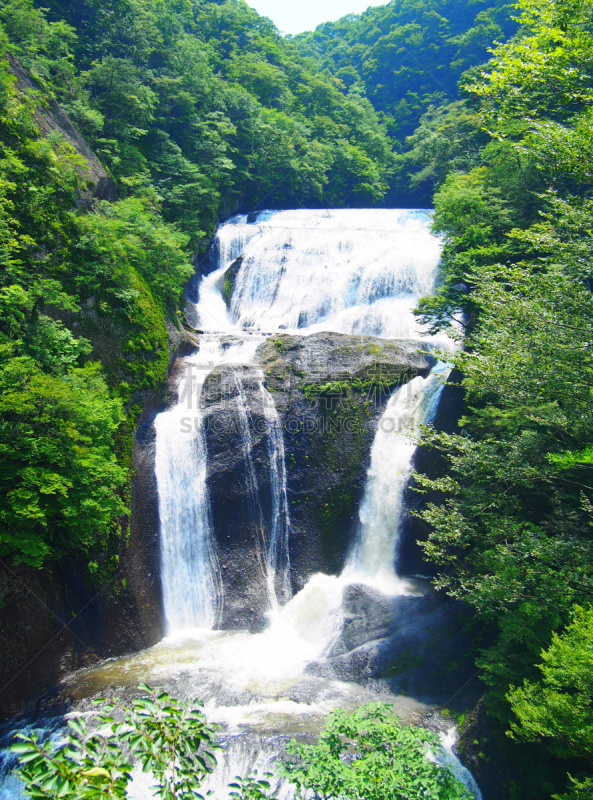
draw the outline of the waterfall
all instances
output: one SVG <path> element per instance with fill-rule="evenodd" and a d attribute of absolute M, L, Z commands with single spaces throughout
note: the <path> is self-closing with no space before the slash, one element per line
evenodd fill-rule
<path fill-rule="evenodd" d="M 287 493 L 287 479 L 283 433 L 272 395 L 265 387 L 263 374 L 260 371 L 259 388 L 266 421 L 267 445 L 272 493 L 272 507 L 269 538 L 267 548 L 267 567 L 268 593 L 272 607 L 285 603 L 291 598 L 289 543 L 290 518 Z"/>
<path fill-rule="evenodd" d="M 199 328 L 213 332 L 201 336 L 200 351 L 185 360 L 178 405 L 157 417 L 157 475 L 161 513 L 163 595 L 168 631 L 215 626 L 221 598 L 207 485 L 207 463 L 200 395 L 208 373 L 218 364 L 235 365 L 236 417 L 241 437 L 251 525 L 259 544 L 262 569 L 266 573 L 270 607 L 281 607 L 291 596 L 288 540 L 290 527 L 283 434 L 275 406 L 254 356 L 267 331 L 291 330 L 306 333 L 322 330 L 409 339 L 420 333 L 411 311 L 418 298 L 433 291 L 440 255 L 440 242 L 429 234 L 430 215 L 427 211 L 370 210 L 341 210 L 262 212 L 253 217 L 238 215 L 220 228 L 216 237 L 217 266 L 200 284 L 200 299 L 193 312 Z M 360 511 L 360 527 L 345 573 L 404 592 L 407 586 L 397 578 L 394 566 L 404 493 L 415 447 L 409 436 L 410 430 L 432 418 L 442 383 L 436 371 L 428 379 L 418 378 L 397 391 L 388 406 L 374 442 L 367 485 Z M 253 455 L 253 437 L 240 366 L 257 372 L 260 399 L 263 409 L 272 509 L 264 509 Z M 226 272 L 239 256 L 229 308 L 222 292 Z M 188 397 L 194 406 L 192 431 L 182 430 Z M 202 377 L 191 382 L 187 375 L 196 369 Z"/>
<path fill-rule="evenodd" d="M 161 532 L 161 570 L 164 612 L 168 631 L 198 627 L 211 627 L 215 624 L 220 604 L 220 584 L 206 481 L 207 463 L 201 403 L 201 394 L 208 367 L 195 358 L 186 360 L 184 373 L 179 386 L 179 401 L 173 408 L 157 417 L 155 422 L 156 434 L 156 451 L 155 468 L 158 489 Z"/>
<path fill-rule="evenodd" d="M 215 248 L 217 259 L 214 271 L 202 278 L 191 318 L 200 333 L 198 350 L 181 361 L 176 403 L 156 417 L 156 470 L 161 526 L 161 575 L 167 637 L 154 648 L 83 671 L 75 678 L 81 698 L 147 682 L 181 697 L 202 697 L 208 719 L 224 726 L 225 751 L 222 767 L 203 787 L 224 798 L 228 780 L 255 767 L 269 769 L 289 738 L 316 737 L 328 713 L 337 707 L 350 711 L 367 702 L 388 701 L 403 720 L 425 724 L 429 708 L 420 701 L 382 689 L 374 678 L 367 686 L 317 671 L 342 633 L 344 591 L 353 584 L 366 584 L 384 595 L 411 595 L 418 592 L 397 574 L 397 549 L 415 446 L 411 434 L 434 417 L 447 367 L 439 364 L 427 378 L 417 377 L 394 392 L 378 425 L 360 510 L 357 535 L 342 575 L 316 574 L 292 597 L 288 538 L 291 532 L 285 448 L 280 416 L 255 353 L 270 332 L 291 331 L 302 335 L 322 331 L 416 340 L 421 332 L 411 312 L 419 297 L 433 292 L 442 244 L 430 234 L 430 212 L 415 210 L 301 210 L 236 216 L 218 229 Z M 260 564 L 266 578 L 269 607 L 267 628 L 259 633 L 216 629 L 224 598 L 208 486 L 206 419 L 211 399 L 206 391 L 209 374 L 222 366 L 232 390 L 228 398 L 240 444 L 250 522 L 257 539 Z M 443 753 L 434 757 L 454 770 L 478 800 L 480 790 L 453 754 L 454 731 L 443 738 Z M 151 799 L 150 777 L 138 775 L 132 797 Z M 228 306 L 222 294 L 226 272 L 241 255 L 244 259 L 233 268 L 234 286 Z M 415 599 L 395 597 L 392 602 L 399 609 Z M 281 799 L 293 797 L 285 785 L 280 792 Z"/>
<path fill-rule="evenodd" d="M 270 331 L 283 330 L 309 332 L 327 330 L 345 333 L 375 335 L 391 338 L 415 338 L 421 332 L 411 312 L 416 299 L 432 292 L 440 258 L 441 243 L 429 234 L 430 214 L 424 211 L 368 210 L 341 210 L 324 211 L 299 210 L 259 214 L 255 223 L 224 226 L 219 235 L 220 268 L 224 269 L 232 255 L 243 254 L 243 262 L 236 278 L 230 309 L 231 320 L 238 328 Z"/>
<path fill-rule="evenodd" d="M 202 336 L 199 351 L 184 360 L 183 371 L 178 390 L 178 401 L 171 409 L 158 415 L 155 421 L 156 437 L 155 471 L 157 480 L 161 533 L 161 578 L 166 625 L 168 633 L 195 628 L 212 628 L 216 623 L 222 600 L 220 581 L 207 486 L 207 457 L 204 429 L 203 388 L 208 375 L 219 365 L 242 365 L 251 361 L 261 340 L 256 338 L 226 342 L 221 336 Z"/>
<path fill-rule="evenodd" d="M 404 491 L 409 481 L 419 427 L 433 421 L 448 371 L 447 365 L 439 364 L 427 378 L 416 377 L 393 394 L 379 423 L 371 451 L 371 461 L 364 494 L 359 511 L 359 527 L 345 571 L 351 581 L 360 580 L 390 594 L 406 593 L 408 585 L 397 576 L 396 568 L 397 552 L 402 523 Z"/>

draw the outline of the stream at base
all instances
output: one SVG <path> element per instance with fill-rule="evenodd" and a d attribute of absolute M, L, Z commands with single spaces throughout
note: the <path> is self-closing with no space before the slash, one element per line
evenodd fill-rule
<path fill-rule="evenodd" d="M 278 414 L 255 353 L 268 334 L 278 331 L 305 334 L 321 331 L 416 340 L 421 333 L 410 311 L 419 298 L 435 289 L 441 244 L 429 231 L 430 213 L 425 211 L 331 211 L 263 212 L 252 222 L 238 216 L 218 230 L 216 268 L 201 281 L 199 301 L 189 315 L 200 332 L 199 350 L 184 359 L 176 403 L 156 418 L 156 466 L 161 524 L 161 569 L 167 637 L 151 649 L 77 672 L 64 682 L 63 692 L 80 712 L 90 709 L 89 698 L 113 693 L 127 697 L 142 682 L 182 698 L 201 698 L 209 721 L 220 724 L 225 751 L 219 756 L 219 768 L 203 786 L 221 800 L 228 798 L 228 783 L 237 776 L 271 769 L 291 738 L 313 742 L 332 709 L 352 710 L 367 702 L 387 701 L 404 721 L 440 731 L 443 748 L 436 760 L 452 769 L 478 800 L 482 797 L 473 778 L 454 755 L 455 729 L 431 703 L 393 693 L 387 680 L 368 678 L 352 681 L 324 674 L 324 666 L 336 652 L 344 624 L 344 596 L 350 590 L 368 591 L 373 598 L 422 598 L 428 587 L 398 574 L 397 559 L 406 490 L 416 449 L 412 437 L 434 417 L 449 368 L 440 362 L 427 377 L 417 377 L 394 392 L 377 427 L 365 489 L 347 560 L 341 575 L 314 574 L 297 594 L 291 596 L 289 541 L 291 528 L 283 438 Z M 244 448 L 250 514 L 268 586 L 267 627 L 258 633 L 217 629 L 223 597 L 207 483 L 208 465 L 203 428 L 202 396 L 209 374 L 220 365 L 231 372 L 234 382 L 232 409 Z M 244 381 L 254 379 L 261 397 L 270 498 L 263 497 L 251 457 L 251 430 Z M 152 798 L 149 776 L 136 776 L 132 796 L 139 800 Z M 21 794 L 10 776 L 0 789 L 0 800 L 16 800 Z M 232 301 L 223 298 L 230 268 L 235 269 Z M 189 431 L 182 424 L 190 408 L 195 422 Z M 292 796 L 288 785 L 278 788 L 280 800 Z M 428 339 L 429 346 L 448 348 L 449 342 Z"/>

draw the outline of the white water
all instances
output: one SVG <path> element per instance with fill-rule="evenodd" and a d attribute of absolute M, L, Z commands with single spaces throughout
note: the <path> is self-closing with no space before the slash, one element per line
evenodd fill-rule
<path fill-rule="evenodd" d="M 290 520 L 287 492 L 287 479 L 283 433 L 277 411 L 272 396 L 265 387 L 263 371 L 259 379 L 259 388 L 267 426 L 267 446 L 272 492 L 272 507 L 269 542 L 267 549 L 267 572 L 268 592 L 272 608 L 276 608 L 278 604 L 287 602 L 291 598 L 289 542 Z"/>
<path fill-rule="evenodd" d="M 417 378 L 394 394 L 380 423 L 373 447 L 357 537 L 342 575 L 314 575 L 297 595 L 290 597 L 288 541 L 290 528 L 284 445 L 279 418 L 254 355 L 265 334 L 288 329 L 304 334 L 320 330 L 416 339 L 420 332 L 411 312 L 418 298 L 433 291 L 442 246 L 429 232 L 430 215 L 427 211 L 334 210 L 260 213 L 254 225 L 239 216 L 218 230 L 219 268 L 202 280 L 195 318 L 202 331 L 199 351 L 184 360 L 177 404 L 157 418 L 156 467 L 160 502 L 163 594 L 168 636 L 154 648 L 77 675 L 73 690 L 82 698 L 111 686 L 133 686 L 141 682 L 164 687 L 180 696 L 203 697 L 209 719 L 224 725 L 229 745 L 219 772 L 205 789 L 211 788 L 223 798 L 227 781 L 256 767 L 270 768 L 286 737 L 317 735 L 327 713 L 335 708 L 353 709 L 366 701 L 386 700 L 406 721 L 419 722 L 427 708 L 411 698 L 381 694 L 361 686 L 306 673 L 307 665 L 322 659 L 341 630 L 341 602 L 345 586 L 362 582 L 391 595 L 418 593 L 418 589 L 397 575 L 396 561 L 404 498 L 415 447 L 409 435 L 434 415 L 441 389 L 444 369 L 435 370 L 427 379 Z M 269 626 L 260 634 L 215 630 L 222 599 L 207 487 L 207 463 L 204 440 L 203 386 L 208 375 L 219 365 L 235 368 L 235 408 L 243 445 L 252 522 L 258 530 L 270 601 Z M 273 497 L 269 513 L 262 508 L 255 464 L 252 460 L 250 419 L 243 384 L 246 365 L 257 378 L 266 427 L 266 445 Z M 225 272 L 238 255 L 244 255 L 229 313 L 221 292 Z M 135 797 L 150 798 L 149 787 L 137 782 Z"/>
<path fill-rule="evenodd" d="M 263 212 L 249 225 L 246 216 L 236 216 L 217 233 L 218 268 L 202 280 L 195 316 L 198 326 L 210 332 L 200 337 L 200 351 L 185 360 L 178 405 L 157 418 L 157 475 L 161 512 L 163 598 L 169 632 L 214 627 L 222 601 L 206 484 L 207 469 L 200 397 L 206 376 L 219 364 L 259 368 L 253 359 L 264 332 L 290 329 L 305 333 L 321 330 L 414 339 L 420 332 L 411 311 L 420 296 L 431 293 L 437 276 L 441 244 L 429 231 L 430 215 L 427 211 L 369 210 Z M 340 584 L 355 577 L 392 593 L 410 593 L 410 586 L 397 578 L 394 565 L 402 499 L 415 447 L 410 438 L 411 429 L 431 418 L 442 382 L 436 373 L 426 380 L 418 377 L 392 398 L 381 424 L 373 450 L 369 481 L 362 506 L 359 539 Z M 242 437 L 251 522 L 258 539 L 268 583 L 270 606 L 275 609 L 290 598 L 288 539 L 290 530 L 283 437 L 273 400 L 265 388 L 262 375 L 259 382 L 263 411 L 267 424 L 267 443 L 273 506 L 268 525 L 262 508 L 252 452 L 252 438 L 240 371 L 235 376 L 237 394 L 236 413 Z M 221 292 L 226 270 L 241 254 L 244 258 L 236 279 L 229 313 Z M 190 435 L 181 423 L 193 414 L 194 430 Z M 392 422 L 398 431 L 381 432 Z"/>
<path fill-rule="evenodd" d="M 417 338 L 421 332 L 411 312 L 416 300 L 432 291 L 439 263 L 441 243 L 429 233 L 430 215 L 427 211 L 357 210 L 288 211 L 260 214 L 256 224 L 246 224 L 245 217 L 237 217 L 218 233 L 219 247 L 227 263 L 241 251 L 244 261 L 236 281 L 231 304 L 231 320 L 239 328 L 272 331 L 278 330 L 325 331 L 384 336 L 388 338 Z"/>
<path fill-rule="evenodd" d="M 207 456 L 204 437 L 202 393 L 206 379 L 215 367 L 221 365 L 242 365 L 251 361 L 261 340 L 256 338 L 227 342 L 216 336 L 202 336 L 199 351 L 185 359 L 178 389 L 178 403 L 155 419 L 156 439 L 155 469 L 159 496 L 159 509 L 161 524 L 161 574 L 164 612 L 168 631 L 212 627 L 216 624 L 222 601 L 220 580 L 207 487 Z"/>
<path fill-rule="evenodd" d="M 394 393 L 380 421 L 371 452 L 371 461 L 364 495 L 359 511 L 360 526 L 344 572 L 350 582 L 369 583 L 384 593 L 393 595 L 409 593 L 411 587 L 397 575 L 396 566 L 404 505 L 404 492 L 409 481 L 419 428 L 433 420 L 448 371 L 446 365 L 438 365 L 427 378 L 417 377 Z"/>
<path fill-rule="evenodd" d="M 434 756 L 434 761 L 447 768 L 473 793 L 475 800 L 482 800 L 482 794 L 476 781 L 471 773 L 460 761 L 455 754 L 454 749 L 457 743 L 458 737 L 457 727 L 453 726 L 445 733 L 441 733 L 442 750 Z"/>

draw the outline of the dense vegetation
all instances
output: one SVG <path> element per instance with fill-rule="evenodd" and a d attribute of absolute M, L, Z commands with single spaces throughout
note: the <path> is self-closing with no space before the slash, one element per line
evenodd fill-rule
<path fill-rule="evenodd" d="M 217 768 L 216 751 L 223 748 L 216 742 L 218 726 L 208 724 L 199 701 L 180 702 L 164 692 L 159 694 L 142 684 L 142 695 L 126 706 L 119 702 L 96 701 L 97 709 L 89 725 L 83 716 L 68 720 L 69 731 L 66 741 L 58 745 L 49 738 L 42 741 L 36 731 L 16 735 L 18 740 L 11 748 L 20 760 L 18 773 L 27 797 L 69 800 L 120 800 L 129 797 L 135 764 L 150 772 L 154 780 L 154 796 L 164 800 L 188 800 L 201 797 L 200 788 L 205 778 Z M 330 716 L 316 746 L 291 741 L 285 761 L 278 763 L 279 773 L 296 787 L 298 796 L 321 800 L 332 798 L 352 800 L 389 797 L 395 800 L 408 800 L 411 796 L 431 800 L 469 800 L 469 793 L 448 767 L 437 762 L 441 746 L 438 736 L 432 732 L 401 723 L 388 706 L 377 703 L 364 706 L 351 714 L 338 710 Z M 272 775 L 237 776 L 229 786 L 229 796 L 236 800 L 270 800 L 283 794 L 266 779 Z M 348 763 L 342 759 L 347 751 Z"/>
<path fill-rule="evenodd" d="M 438 109 L 443 103 L 458 100 L 458 82 L 466 70 L 486 61 L 492 41 L 506 39 L 516 28 L 509 5 L 501 0 L 460 3 L 449 0 L 393 0 L 385 5 L 368 9 L 364 14 L 347 16 L 338 21 L 322 24 L 313 32 L 299 35 L 294 40 L 302 52 L 315 58 L 322 68 L 341 82 L 351 95 L 360 94 L 370 100 L 393 137 L 396 163 L 388 200 L 401 205 L 402 197 L 418 205 L 429 205 L 432 186 L 407 183 L 407 137 L 414 133 L 422 115 L 430 109 Z"/>
<path fill-rule="evenodd" d="M 386 131 L 367 99 L 342 94 L 333 79 L 324 77 L 263 19 L 241 2 L 49 2 L 40 11 L 28 0 L 0 3 L 0 233 L 1 239 L 0 318 L 0 446 L 2 455 L 0 555 L 37 567 L 70 553 L 84 556 L 90 570 L 104 575 L 116 565 L 129 473 L 130 435 L 147 393 L 164 380 L 169 359 L 168 327 L 180 326 L 179 305 L 184 284 L 192 273 L 191 258 L 204 247 L 220 215 L 264 205 L 370 204 L 383 198 L 393 159 Z M 119 200 L 97 202 L 90 193 L 84 161 L 57 129 L 43 137 L 43 118 L 52 98 L 62 105 L 115 179 Z M 21 65 L 39 87 L 35 92 L 16 85 L 14 71 Z"/>
<path fill-rule="evenodd" d="M 126 516 L 131 434 L 146 396 L 165 379 L 171 334 L 182 330 L 181 292 L 220 215 L 269 206 L 351 206 L 393 202 L 397 191 L 427 202 L 434 189 L 435 229 L 445 240 L 442 283 L 435 297 L 422 300 L 417 313 L 434 328 L 464 337 L 464 348 L 454 359 L 466 391 L 466 409 L 457 434 L 428 433 L 428 443 L 441 452 L 450 469 L 438 480 L 417 476 L 434 501 L 421 513 L 431 529 L 425 552 L 441 566 L 441 589 L 473 606 L 488 735 L 486 760 L 496 753 L 507 765 L 500 787 L 512 799 L 592 797 L 593 520 L 592 347 L 593 8 L 588 0 L 521 0 L 517 27 L 504 4 L 395 1 L 289 40 L 239 0 L 47 0 L 41 10 L 29 0 L 0 1 L 0 520 L 0 555 L 36 568 L 74 553 L 92 573 L 107 574 L 115 568 Z M 43 136 L 41 122 L 52 97 L 65 109 L 112 176 L 118 200 L 97 199 L 81 157 L 58 131 Z M 312 788 L 330 759 L 334 777 L 339 754 L 324 751 L 299 751 L 302 788 Z M 13 74 L 20 63 L 32 77 L 39 91 L 22 92 Z M 349 792 L 361 794 L 354 775 L 344 772 Z M 100 773 L 85 776 L 94 792 Z"/>
<path fill-rule="evenodd" d="M 591 675 L 593 572 L 592 509 L 593 421 L 591 395 L 591 352 L 593 308 L 591 258 L 592 169 L 591 126 L 593 39 L 591 4 L 569 0 L 522 0 L 519 33 L 510 43 L 497 45 L 482 73 L 467 75 L 466 91 L 479 99 L 458 101 L 429 112 L 409 141 L 412 157 L 437 179 L 434 229 L 445 237 L 442 285 L 436 296 L 420 303 L 419 314 L 435 328 L 464 336 L 465 349 L 454 358 L 466 391 L 466 408 L 459 435 L 429 434 L 430 443 L 444 455 L 450 467 L 440 480 L 419 477 L 424 489 L 438 490 L 444 500 L 427 505 L 422 517 L 433 527 L 425 551 L 443 568 L 437 584 L 476 609 L 481 680 L 488 686 L 484 703 L 510 771 L 501 781 L 512 797 L 591 797 Z M 553 756 L 521 742 L 540 742 Z M 510 725 L 517 744 L 503 741 Z"/>
<path fill-rule="evenodd" d="M 429 71 L 402 73 L 409 111 L 400 103 L 376 112 L 359 81 L 351 82 L 320 60 L 320 50 L 281 37 L 273 26 L 240 0 L 117 0 L 51 0 L 39 8 L 30 0 L 3 0 L 0 4 L 0 232 L 3 251 L 0 289 L 2 342 L 0 440 L 2 450 L 0 554 L 37 568 L 70 552 L 82 557 L 92 572 L 107 574 L 115 568 L 127 503 L 131 433 L 148 392 L 163 383 L 169 358 L 170 333 L 181 326 L 180 299 L 195 258 L 205 247 L 219 218 L 235 211 L 265 207 L 367 205 L 381 203 L 407 166 L 395 154 L 393 132 L 407 130 L 427 103 L 441 95 L 425 82 Z M 447 62 L 447 84 L 451 90 L 462 67 L 481 58 L 485 39 L 501 32 L 502 9 L 481 10 L 467 25 L 461 13 L 438 16 L 436 7 L 416 25 L 417 8 L 387 6 L 397 16 L 397 36 L 409 43 L 431 40 L 435 63 Z M 55 100 L 65 110 L 114 179 L 109 202 L 93 196 L 83 159 L 57 128 L 43 136 L 44 116 Z M 375 42 L 395 62 L 402 53 L 367 32 L 374 17 L 363 16 L 352 36 Z M 15 73 L 25 68 L 36 89 L 15 83 Z M 376 28 L 393 26 L 395 18 L 387 17 Z"/>

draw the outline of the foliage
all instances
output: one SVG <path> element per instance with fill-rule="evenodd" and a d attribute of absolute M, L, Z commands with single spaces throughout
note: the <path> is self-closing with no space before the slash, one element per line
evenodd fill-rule
<path fill-rule="evenodd" d="M 72 553 L 85 560 L 93 572 L 99 563 L 108 571 L 116 566 L 117 541 L 127 509 L 123 500 L 128 468 L 121 432 L 133 422 L 142 393 L 164 379 L 168 360 L 168 339 L 165 322 L 166 311 L 177 304 L 183 284 L 192 272 L 185 250 L 188 238 L 160 218 L 157 199 L 148 193 L 114 203 L 99 203 L 89 210 L 81 200 L 87 190 L 80 168 L 81 158 L 59 134 L 40 137 L 34 114 L 40 99 L 27 97 L 16 90 L 6 60 L 0 66 L 4 91 L 0 99 L 0 309 L 0 449 L 2 461 L 2 556 L 37 567 Z M 35 23 L 45 32 L 49 24 L 22 4 L 20 21 Z"/>
<path fill-rule="evenodd" d="M 237 776 L 234 782 L 229 784 L 229 796 L 238 800 L 264 800 L 269 797 L 273 796 L 271 785 L 269 780 L 274 776 L 270 773 L 265 773 L 260 778 L 256 772 L 245 778 Z"/>
<path fill-rule="evenodd" d="M 369 9 L 359 16 L 349 15 L 336 22 L 329 22 L 319 26 L 314 32 L 300 35 L 294 40 L 302 51 L 315 57 L 342 83 L 344 91 L 365 93 L 375 108 L 385 114 L 391 128 L 400 140 L 413 133 L 421 115 L 433 104 L 456 98 L 458 82 L 464 70 L 483 62 L 493 41 L 503 39 L 514 31 L 515 25 L 510 18 L 509 7 L 500 2 L 461 4 L 438 0 L 423 3 L 416 0 L 396 0 L 385 5 Z"/>
<path fill-rule="evenodd" d="M 546 741 L 552 749 L 558 750 L 562 755 L 577 755 L 593 761 L 593 724 L 591 702 L 593 691 L 591 680 L 593 661 L 593 609 L 574 606 L 572 621 L 561 635 L 554 634 L 550 646 L 540 654 L 544 662 L 538 666 L 542 674 L 541 680 L 536 683 L 525 681 L 522 688 L 514 688 L 509 695 L 512 707 L 519 721 L 511 726 L 514 734 L 526 738 Z"/>
<path fill-rule="evenodd" d="M 40 743 L 35 733 L 17 735 L 19 741 L 10 748 L 18 756 L 20 763 L 19 776 L 23 782 L 26 795 L 32 798 L 62 798 L 66 800 L 115 800 L 128 797 L 128 788 L 132 779 L 133 762 L 138 761 L 145 772 L 150 772 L 155 779 L 154 796 L 163 800 L 200 797 L 199 788 L 203 778 L 216 767 L 216 727 L 208 724 L 198 701 L 180 702 L 164 692 L 158 694 L 145 685 L 141 685 L 142 697 L 133 700 L 129 707 L 98 701 L 99 707 L 93 727 L 89 728 L 83 716 L 68 719 L 69 732 L 66 741 L 58 745 L 49 740 Z"/>
<path fill-rule="evenodd" d="M 453 102 L 430 106 L 420 119 L 418 126 L 405 140 L 406 151 L 398 157 L 399 169 L 416 170 L 410 174 L 410 184 L 412 188 L 428 184 L 434 189 L 440 186 L 450 172 L 467 172 L 481 164 L 481 149 L 488 140 L 487 134 L 481 128 L 481 120 L 476 108 L 466 100 L 457 100 Z"/>
<path fill-rule="evenodd" d="M 52 65 L 44 65 L 52 89 L 116 178 L 132 192 L 139 181 L 154 186 L 162 200 L 162 216 L 189 234 L 192 247 L 198 247 L 212 231 L 221 209 L 295 204 L 300 206 L 343 203 L 345 191 L 348 202 L 375 202 L 383 197 L 392 161 L 390 142 L 373 106 L 361 97 L 344 97 L 335 82 L 318 71 L 265 20 L 241 1 L 196 0 L 188 4 L 136 2 L 106 6 L 94 0 L 74 4 L 68 0 L 53 0 L 48 5 L 49 19 L 67 23 L 74 36 L 69 55 L 76 72 L 68 82 L 53 80 Z M 33 69 L 20 28 L 13 25 L 9 28 L 23 60 Z M 11 0 L 8 9 L 25 4 L 25 0 Z"/>
<path fill-rule="evenodd" d="M 17 742 L 9 749 L 19 757 L 19 773 L 27 797 L 101 800 L 115 800 L 127 797 L 135 762 L 155 778 L 154 794 L 163 800 L 200 797 L 199 790 L 204 777 L 216 768 L 216 727 L 207 723 L 199 702 L 180 702 L 164 692 L 159 694 L 145 685 L 140 685 L 142 695 L 126 706 L 118 702 L 94 701 L 99 707 L 90 728 L 81 715 L 68 719 L 68 736 L 58 744 L 50 740 L 41 742 L 35 733 L 17 735 Z M 301 795 L 327 798 L 383 798 L 430 798 L 451 800 L 469 798 L 469 793 L 448 768 L 439 765 L 434 756 L 441 748 L 438 736 L 424 729 L 403 725 L 387 705 L 376 703 L 362 707 L 349 714 L 338 710 L 331 715 L 316 745 L 290 744 L 287 762 L 279 764 L 280 774 L 296 786 Z M 270 785 L 271 774 L 238 776 L 229 786 L 230 796 L 239 800 L 262 800 L 276 796 Z"/>
<path fill-rule="evenodd" d="M 17 561 L 39 567 L 48 555 L 59 557 L 72 548 L 92 554 L 98 545 L 104 548 L 110 536 L 117 533 L 117 517 L 126 510 L 116 491 L 125 483 L 125 471 L 117 463 L 113 448 L 113 437 L 123 418 L 121 403 L 109 397 L 108 390 L 95 365 L 71 369 L 62 377 L 46 374 L 33 359 L 25 357 L 7 358 L 0 367 L 0 451 L 3 467 L 0 479 L 0 490 L 4 499 L 1 512 L 0 553 L 14 554 Z"/>
<path fill-rule="evenodd" d="M 284 764 L 283 773 L 297 787 L 300 797 L 329 798 L 365 798 L 372 800 L 387 797 L 403 800 L 407 798 L 469 798 L 470 794 L 446 767 L 442 767 L 426 756 L 440 747 L 438 736 L 423 729 L 403 725 L 387 705 L 375 703 L 364 706 L 349 714 L 343 711 L 332 712 L 316 746 L 292 742 L 289 751 L 292 757 Z"/>
<path fill-rule="evenodd" d="M 579 659 L 578 636 L 585 637 L 587 606 L 593 594 L 591 447 L 593 443 L 591 388 L 591 212 L 588 138 L 590 134 L 591 8 L 586 2 L 525 0 L 519 4 L 519 32 L 510 42 L 495 45 L 490 63 L 467 74 L 465 91 L 472 94 L 473 122 L 468 119 L 468 102 L 425 116 L 412 146 L 432 157 L 426 177 L 436 183 L 434 229 L 444 240 L 442 283 L 434 297 L 421 300 L 416 313 L 435 330 L 446 330 L 463 339 L 464 348 L 451 358 L 463 377 L 466 402 L 459 433 L 428 432 L 425 441 L 442 455 L 447 471 L 440 477 L 417 476 L 418 490 L 431 493 L 419 514 L 431 527 L 424 550 L 442 568 L 436 585 L 475 607 L 477 660 L 486 689 L 485 706 L 500 731 L 514 720 L 511 703 L 520 720 L 517 735 L 550 747 L 555 754 L 556 786 L 567 785 L 566 772 L 575 776 L 568 797 L 590 797 L 592 769 L 585 761 L 573 768 L 576 751 L 560 728 L 554 692 L 558 690 L 578 727 L 580 699 L 574 668 Z M 557 791 L 526 764 L 518 768 L 513 797 L 543 797 Z M 440 120 L 456 133 L 449 151 L 438 137 Z M 566 673 L 547 671 L 562 650 Z M 552 764 L 543 746 L 531 760 Z M 542 650 L 547 654 L 541 670 L 537 666 Z"/>
<path fill-rule="evenodd" d="M 40 9 L 30 0 L 7 0 L 0 7 L 0 337 L 3 400 L 0 404 L 3 510 L 2 554 L 37 567 L 70 553 L 95 569 L 100 562 L 108 570 L 116 566 L 117 532 L 124 530 L 132 431 L 148 392 L 163 385 L 169 360 L 168 324 L 179 325 L 183 285 L 193 273 L 192 258 L 204 247 L 219 218 L 240 206 L 372 204 L 383 197 L 394 162 L 387 131 L 369 102 L 359 96 L 345 97 L 333 79 L 324 75 L 251 8 L 236 0 L 151 3 L 147 0 L 106 4 L 97 0 L 53 0 Z M 47 133 L 47 114 L 55 100 L 64 108 L 117 183 L 118 201 L 93 198 L 86 162 L 57 129 Z M 16 84 L 14 72 L 27 71 L 38 89 Z M 60 423 L 48 429 L 50 414 Z"/>
<path fill-rule="evenodd" d="M 496 136 L 511 139 L 519 149 L 528 151 L 542 169 L 549 170 L 560 183 L 565 180 L 590 182 L 591 172 L 590 118 L 591 90 L 591 68 L 593 49 L 590 3 L 582 0 L 525 0 L 521 4 L 521 35 L 514 40 L 493 50 L 492 68 L 484 72 L 482 80 L 467 88 L 484 99 L 484 121 Z"/>
<path fill-rule="evenodd" d="M 542 675 L 538 682 L 525 681 L 522 688 L 513 688 L 509 694 L 512 709 L 519 721 L 511 725 L 513 736 L 529 740 L 542 742 L 556 754 L 566 757 L 578 757 L 593 763 L 593 722 L 592 711 L 593 689 L 593 609 L 574 606 L 572 621 L 561 635 L 554 634 L 549 648 L 541 653 L 543 663 L 538 665 Z M 575 778 L 571 776 L 571 791 L 560 800 L 590 796 L 593 780 L 589 778 Z"/>

